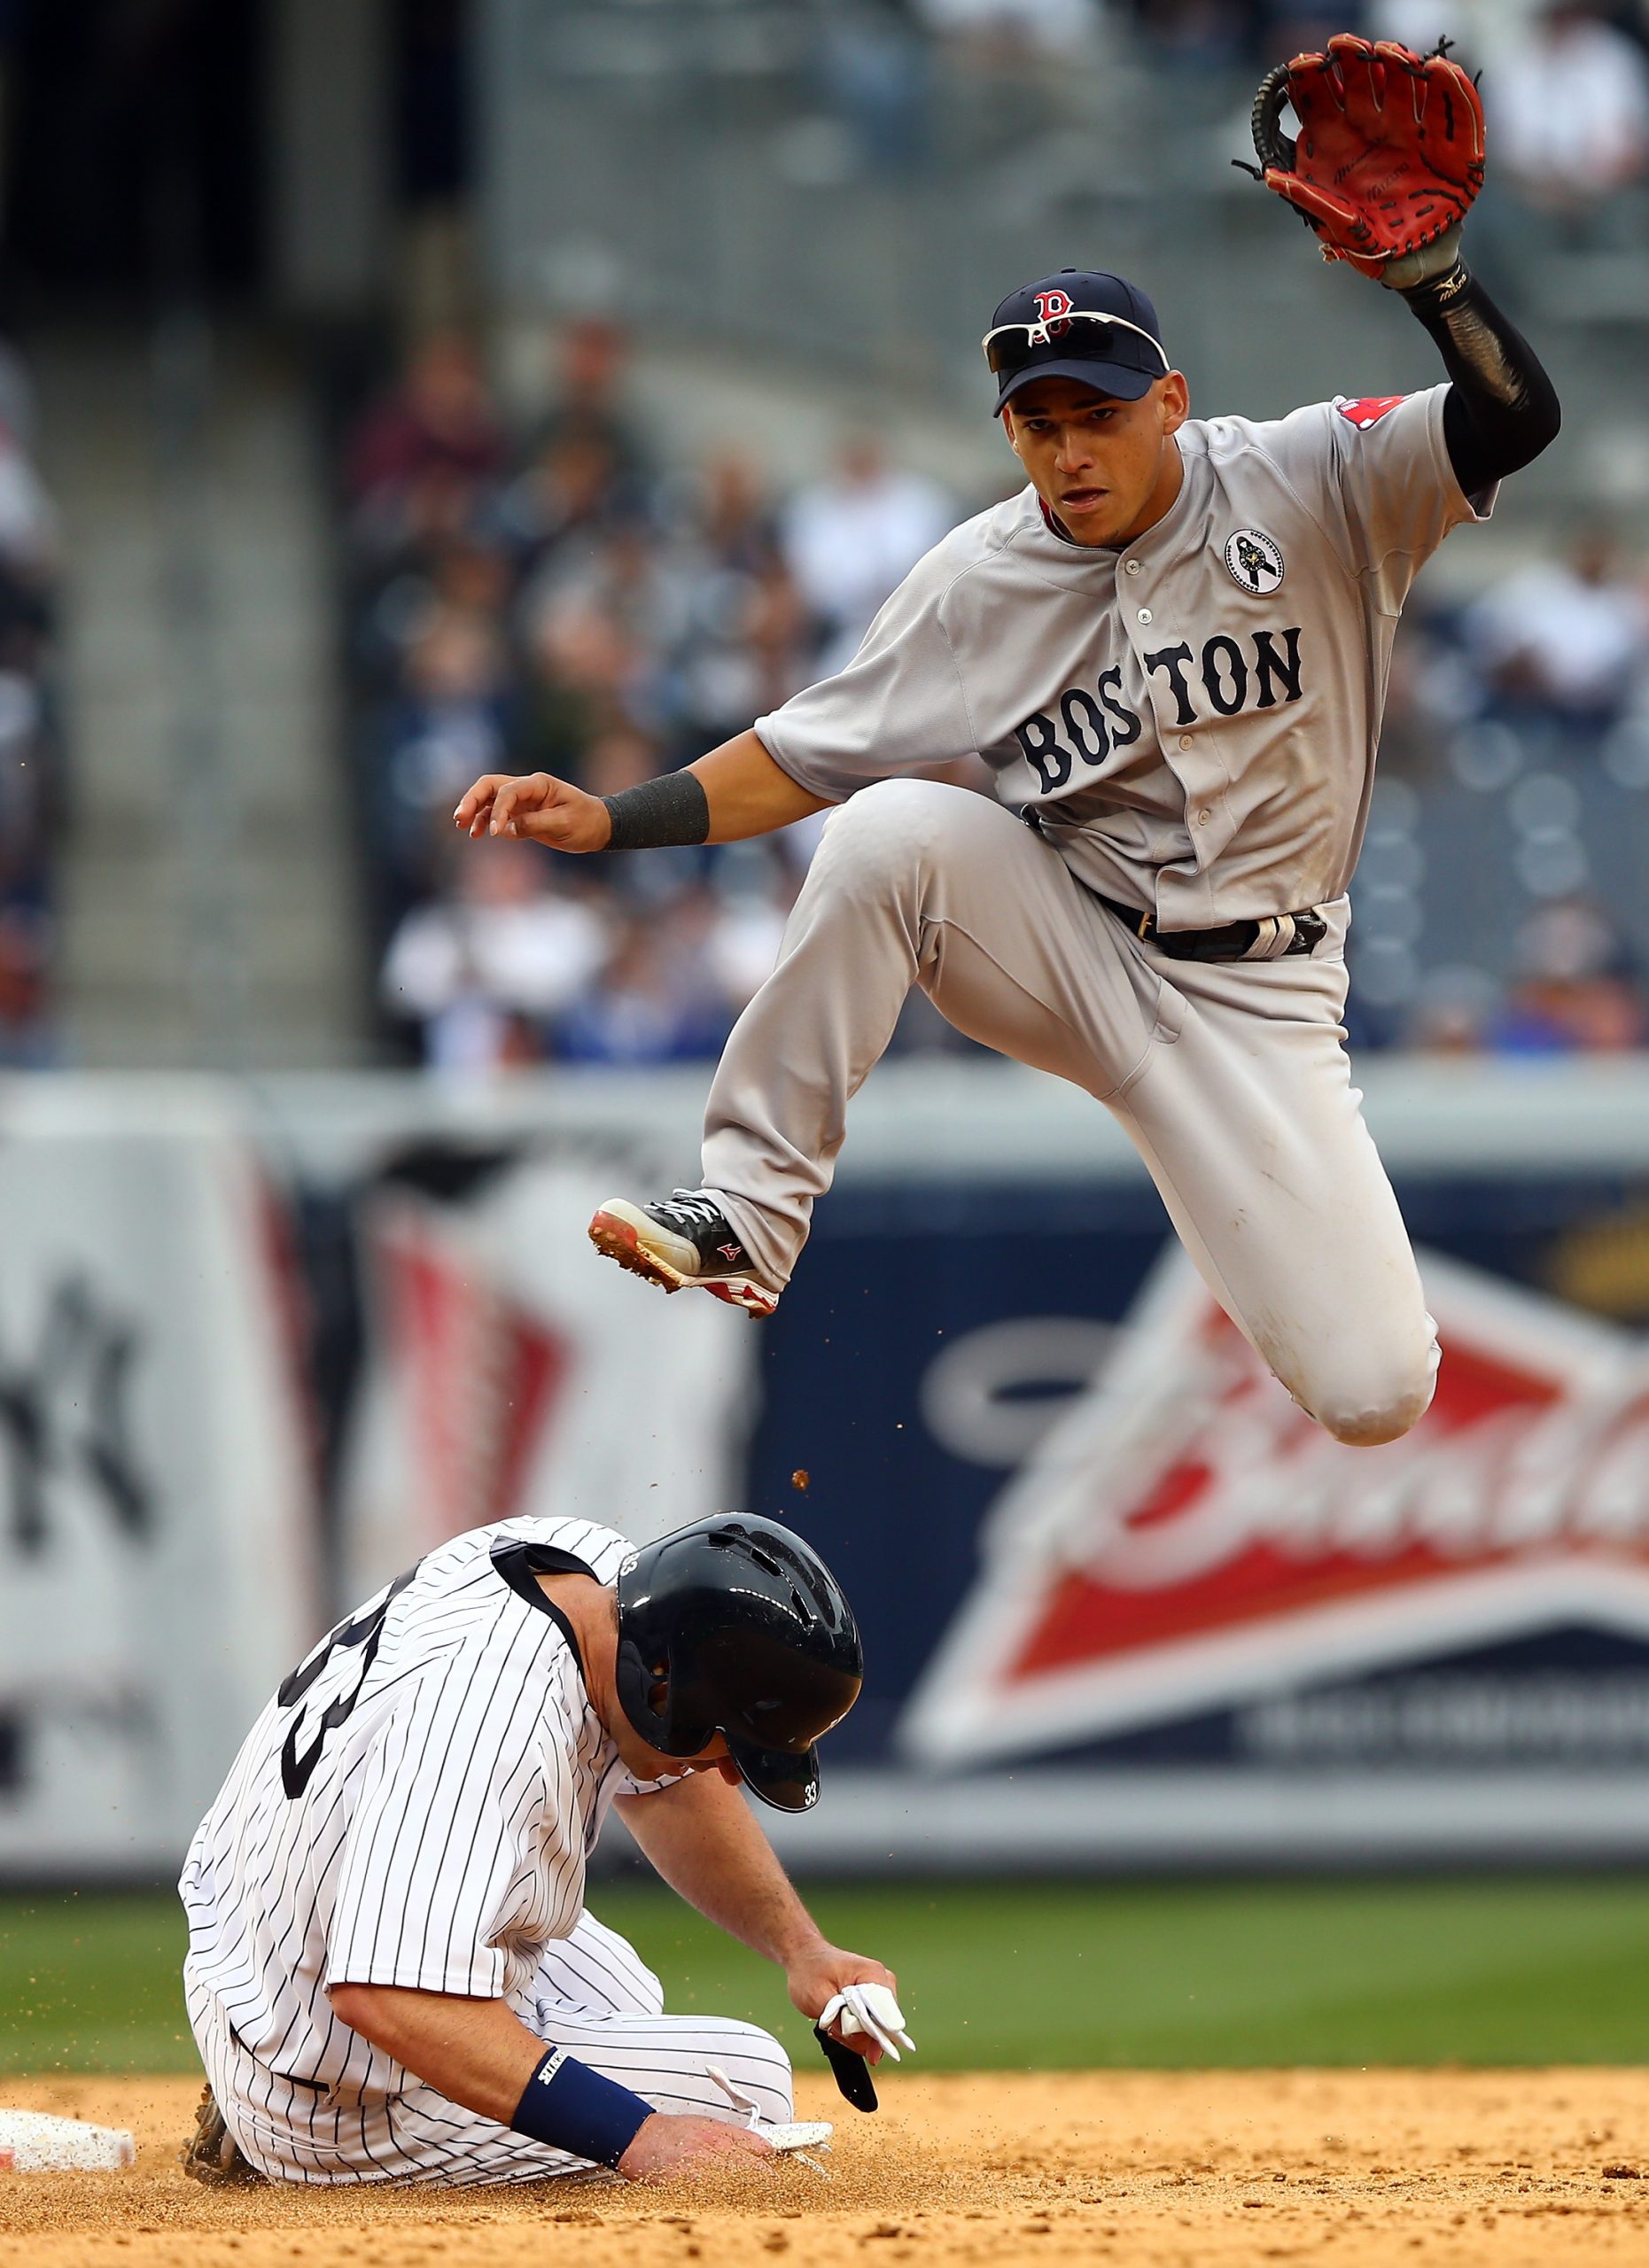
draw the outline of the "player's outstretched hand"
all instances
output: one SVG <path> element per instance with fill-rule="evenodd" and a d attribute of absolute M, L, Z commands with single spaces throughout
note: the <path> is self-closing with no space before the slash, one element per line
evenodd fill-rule
<path fill-rule="evenodd" d="M 642 2124 L 618 2163 L 618 2171 L 632 2181 L 655 2180 L 705 2171 L 751 2159 L 770 2159 L 775 2155 L 766 2139 L 747 2128 L 708 2117 L 670 2115 L 656 2112 Z"/>
<path fill-rule="evenodd" d="M 611 819 L 603 800 L 542 772 L 524 775 L 486 774 L 477 781 L 460 801 L 454 813 L 456 827 L 472 838 L 485 835 L 533 841 L 565 852 L 586 853 L 604 850 L 611 833 Z"/>

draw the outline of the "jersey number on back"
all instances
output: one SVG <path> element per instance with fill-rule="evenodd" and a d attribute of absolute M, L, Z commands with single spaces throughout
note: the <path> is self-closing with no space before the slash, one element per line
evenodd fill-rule
<path fill-rule="evenodd" d="M 288 1799 L 298 1799 L 305 1791 L 319 1763 L 326 1734 L 344 1724 L 356 1706 L 374 1663 L 392 1603 L 416 1578 L 416 1565 L 393 1581 L 377 1604 L 356 1619 L 340 1624 L 315 1652 L 281 1684 L 276 1698 L 282 1709 L 296 1705 L 326 1669 L 335 1652 L 341 1649 L 362 1649 L 361 1672 L 354 1688 L 330 1704 L 321 1715 L 315 1737 L 300 1755 L 297 1744 L 302 1713 L 292 1720 L 281 1750 L 282 1783 Z"/>

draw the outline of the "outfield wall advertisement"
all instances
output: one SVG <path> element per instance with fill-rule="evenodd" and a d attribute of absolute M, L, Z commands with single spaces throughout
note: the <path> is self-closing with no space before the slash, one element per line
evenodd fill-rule
<path fill-rule="evenodd" d="M 1105 1119 L 1079 1096 L 992 1067 L 888 1066 L 860 1103 L 842 1173 L 777 1317 L 760 1326 L 703 1298 L 664 1299 L 595 1258 L 582 1223 L 609 1188 L 664 1187 L 688 1174 L 696 1080 L 561 1082 L 456 1101 L 411 1082 L 305 1082 L 180 1113 L 115 1082 L 78 1082 L 77 1147 L 65 1146 L 63 1115 L 11 1111 L 0 1322 L 0 1429 L 8 1458 L 0 1540 L 0 1871 L 159 1873 L 171 1860 L 261 1697 L 330 1619 L 447 1534 L 517 1511 L 579 1511 L 643 1536 L 727 1503 L 789 1518 L 837 1567 L 864 1622 L 869 1672 L 863 1702 L 830 1742 L 820 1811 L 779 1831 L 793 1860 L 849 1869 L 1178 1867 L 1645 1856 L 1649 1831 L 1649 1078 L 1634 1069 L 1376 1078 L 1370 1107 L 1414 1234 L 1446 1354 L 1434 1410 L 1404 1441 L 1352 1451 L 1314 1429 L 1261 1368 L 1169 1238 L 1153 1190 Z"/>
<path fill-rule="evenodd" d="M 319 1588 L 319 1518 L 309 1396 L 300 1371 L 300 1283 L 285 1208 L 233 1103 L 200 1090 L 133 1117 L 41 1083 L 5 1113 L 0 1215 L 0 1875 L 152 1878 L 174 1867 L 212 1786 L 271 1689 L 312 1640 Z"/>
<path fill-rule="evenodd" d="M 452 1533 L 520 1512 L 615 1519 L 640 1539 L 740 1496 L 755 1388 L 754 1350 L 705 1300 L 672 1309 L 592 1259 L 582 1229 L 615 1173 L 659 1173 L 644 1111 L 614 1109 L 587 1135 L 561 1121 L 514 1135 L 442 1132 L 405 1092 L 367 1093 L 368 1133 L 341 1133 L 342 1161 L 293 1159 L 292 1131 L 249 1093 L 202 1082 L 64 1081 L 1 1084 L 0 1276 L 0 1878 L 155 1879 L 172 1872 L 244 1735 L 272 1691 L 337 1614 Z M 334 1114 L 312 1092 L 307 1108 L 330 1131 Z"/>
<path fill-rule="evenodd" d="M 351 1604 L 454 1533 L 519 1514 L 614 1520 L 638 1540 L 709 1514 L 741 1495 L 754 1390 L 753 1349 L 712 1301 L 638 1300 L 638 1285 L 595 1262 L 583 1232 L 611 1174 L 551 1146 L 494 1161 L 461 1187 L 419 1187 L 401 1172 L 363 1191 L 353 1209 L 362 1313 L 362 1353 L 346 1407 L 337 1496 L 338 1600 Z"/>
<path fill-rule="evenodd" d="M 1429 1229 L 1420 1256 L 1446 1351 L 1434 1408 L 1407 1439 L 1372 1451 L 1344 1449 L 1315 1428 L 1272 1380 L 1177 1248 L 1149 1226 L 1147 1192 L 1061 1191 L 1029 1253 L 950 1233 L 945 1288 L 925 1285 L 914 1257 L 927 1203 L 907 1199 L 895 1242 L 884 1193 L 852 1200 L 813 1249 L 819 1274 L 805 1303 L 839 1317 L 875 1254 L 891 1262 L 894 1304 L 832 1370 L 849 1421 L 821 1446 L 802 1520 L 828 1550 L 865 1617 L 876 1688 L 837 1744 L 864 1771 L 853 1815 L 836 1814 L 843 1863 L 1188 1865 L 1641 1853 L 1649 1823 L 1649 1339 L 1537 1285 L 1637 1217 L 1629 1183 L 1582 1176 L 1542 1183 L 1463 1180 L 1408 1193 Z M 754 1487 L 776 1493 L 810 1424 L 788 1350 L 774 1349 Z M 1071 1313 L 1034 1312 L 1031 1279 L 1057 1284 Z M 1012 1219 L 1006 1192 L 982 1216 Z M 807 1332 L 794 1308 L 774 1327 Z"/>

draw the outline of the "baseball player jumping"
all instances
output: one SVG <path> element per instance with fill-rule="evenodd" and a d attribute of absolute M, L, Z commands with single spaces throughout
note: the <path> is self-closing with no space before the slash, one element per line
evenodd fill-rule
<path fill-rule="evenodd" d="M 457 824 L 576 851 L 751 837 L 835 804 L 774 971 L 733 1031 L 711 1092 L 701 1186 L 655 1203 L 609 1202 L 590 1225 L 599 1249 L 667 1289 L 696 1285 L 758 1316 L 773 1310 L 844 1138 L 847 1103 L 885 1048 L 913 982 L 970 1038 L 1083 1086 L 1122 1120 L 1210 1288 L 1302 1407 L 1342 1441 L 1372 1445 L 1400 1436 L 1428 1406 L 1438 1354 L 1403 1220 L 1362 1118 L 1342 1044 L 1348 889 L 1364 829 L 1394 631 L 1417 571 L 1454 525 L 1488 517 L 1497 480 L 1530 462 L 1557 434 L 1560 412 L 1547 376 L 1459 260 L 1459 222 L 1482 181 L 1482 112 L 1474 83 L 1449 59 L 1342 36 L 1270 76 L 1255 107 L 1264 180 L 1307 217 L 1326 249 L 1399 294 L 1438 346 L 1449 383 L 1404 399 L 1334 400 L 1272 422 L 1194 418 L 1147 295 L 1115 276 L 1062 270 L 1008 295 L 983 340 L 1002 425 L 1030 485 L 940 542 L 887 602 L 852 663 L 685 770 L 601 800 L 542 774 L 480 779 L 457 806 Z M 992 769 L 996 801 L 922 776 L 972 752 Z M 1301 122 L 1296 144 L 1278 125 L 1285 100 Z"/>
<path fill-rule="evenodd" d="M 519 1518 L 468 1533 L 439 1548 L 335 1630 L 285 1682 L 256 1723 L 190 1851 L 180 1885 L 189 1924 L 185 1994 L 210 2086 L 185 2168 L 208 2181 L 250 2175 L 306 2185 L 408 2180 L 462 2185 L 531 2179 L 603 2165 L 637 2179 L 768 2153 L 792 2114 L 789 2064 L 778 2041 L 748 2023 L 663 2014 L 662 1989 L 630 1946 L 584 1908 L 586 1858 L 612 1804 L 659 1875 L 708 1916 L 782 1967 L 795 2003 L 827 2031 L 845 2093 L 889 2043 L 908 2046 L 888 1969 L 827 1944 L 789 1884 L 736 1783 L 785 1811 L 807 1809 L 818 1791 L 815 1742 L 857 1699 L 863 1664 L 852 1610 L 824 1565 L 788 1530 L 755 1518 L 716 1517 L 636 1550 L 613 1531 L 576 1521 Z"/>

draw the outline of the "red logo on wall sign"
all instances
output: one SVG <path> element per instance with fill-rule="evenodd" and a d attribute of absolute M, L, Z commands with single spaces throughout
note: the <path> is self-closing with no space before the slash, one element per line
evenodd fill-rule
<path fill-rule="evenodd" d="M 1288 1399 L 1175 1249 L 1147 1284 L 1101 1378 L 1051 1431 L 989 1515 L 979 1580 L 912 1701 L 900 1736 L 910 1751 L 932 1762 L 972 1762 L 1058 1748 L 1241 1702 L 1314 1678 L 1342 1677 L 1576 1621 L 1649 1636 L 1649 1351 L 1639 1339 L 1492 1278 L 1430 1257 L 1422 1265 L 1445 1351 L 1434 1408 L 1405 1440 L 1374 1449 L 1348 1449 L 1324 1433 Z"/>
<path fill-rule="evenodd" d="M 1393 395 L 1383 397 L 1370 397 L 1339 400 L 1334 404 L 1339 413 L 1360 431 L 1367 431 L 1403 403 L 1408 397 Z"/>
<path fill-rule="evenodd" d="M 531 1508 L 525 1494 L 530 1467 L 572 1369 L 574 1347 L 476 1267 L 473 1256 L 430 1208 L 390 1199 L 378 1208 L 369 1254 L 381 1321 L 399 1355 L 408 1388 L 405 1412 L 420 1501 L 410 1507 L 420 1549 L 486 1522 L 514 1517 Z"/>

